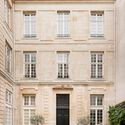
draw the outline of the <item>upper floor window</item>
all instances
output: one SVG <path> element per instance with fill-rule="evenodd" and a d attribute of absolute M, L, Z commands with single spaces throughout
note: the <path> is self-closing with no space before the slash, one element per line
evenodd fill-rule
<path fill-rule="evenodd" d="M 24 59 L 25 57 L 24 61 L 25 75 L 26 78 L 36 78 L 36 52 L 24 52 Z"/>
<path fill-rule="evenodd" d="M 7 72 L 11 73 L 12 65 L 12 49 L 8 43 L 6 41 L 5 50 L 5 68 L 7 71 Z"/>
<path fill-rule="evenodd" d="M 4 0 L 4 10 L 5 16 L 5 20 L 8 25 L 10 25 L 10 20 L 11 12 L 11 8 L 9 4 L 8 0 Z"/>
<path fill-rule="evenodd" d="M 67 52 L 58 52 L 58 61 L 57 59 L 58 63 L 58 78 L 69 78 L 69 72 L 68 69 L 69 71 L 69 66 L 68 61 L 69 53 Z"/>
<path fill-rule="evenodd" d="M 31 37 L 36 37 L 36 12 L 24 12 L 24 37 L 28 37 L 33 38 Z"/>
<path fill-rule="evenodd" d="M 12 105 L 12 92 L 11 92 L 8 90 L 6 90 L 6 104 Z"/>
<path fill-rule="evenodd" d="M 91 95 L 90 98 L 90 125 L 102 125 L 103 123 L 103 100 L 104 96 L 102 95 Z"/>
<path fill-rule="evenodd" d="M 60 37 L 69 37 L 70 35 L 70 28 L 69 30 L 70 26 L 69 22 L 70 20 L 70 11 L 59 11 L 57 12 L 58 16 L 58 20 L 57 24 L 58 22 L 57 27 L 57 36 Z"/>
<path fill-rule="evenodd" d="M 90 24 L 91 22 L 90 31 L 91 37 L 104 37 L 104 11 L 91 11 L 91 20 Z"/>
<path fill-rule="evenodd" d="M 102 52 L 91 52 L 91 78 L 103 78 L 103 57 L 104 53 Z"/>

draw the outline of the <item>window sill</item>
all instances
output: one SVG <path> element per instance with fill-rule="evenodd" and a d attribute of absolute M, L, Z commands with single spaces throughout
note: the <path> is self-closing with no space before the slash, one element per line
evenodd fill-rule
<path fill-rule="evenodd" d="M 56 36 L 56 39 L 71 39 L 71 36 Z"/>
<path fill-rule="evenodd" d="M 103 78 L 90 78 L 89 81 L 105 81 L 105 79 Z"/>
<path fill-rule="evenodd" d="M 9 24 L 5 21 L 4 22 L 6 29 L 10 30 L 8 31 L 11 32 L 12 35 L 13 31 Z"/>
<path fill-rule="evenodd" d="M 105 37 L 104 36 L 100 37 L 91 37 L 90 35 L 89 40 L 105 40 Z"/>
<path fill-rule="evenodd" d="M 32 108 L 36 107 L 36 105 L 23 105 L 24 108 Z"/>
<path fill-rule="evenodd" d="M 23 80 L 39 80 L 36 78 L 29 78 L 23 77 Z"/>
<path fill-rule="evenodd" d="M 56 81 L 71 81 L 71 79 L 69 78 L 57 78 Z"/>
<path fill-rule="evenodd" d="M 12 77 L 13 75 L 11 70 L 9 73 L 9 71 L 5 69 L 6 74 L 8 74 L 8 76 Z"/>
<path fill-rule="evenodd" d="M 38 40 L 38 37 L 37 36 L 33 37 L 25 37 L 24 35 L 23 40 Z"/>

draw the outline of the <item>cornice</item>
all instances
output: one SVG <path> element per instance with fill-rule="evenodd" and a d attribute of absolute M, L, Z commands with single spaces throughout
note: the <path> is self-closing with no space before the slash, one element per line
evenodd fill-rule
<path fill-rule="evenodd" d="M 62 2 L 60 3 L 67 2 L 79 2 L 92 3 L 113 3 L 117 0 L 15 0 L 13 1 L 17 3 L 21 3 L 34 2 L 55 2 L 53 3 L 58 2 Z"/>
<path fill-rule="evenodd" d="M 0 76 L 7 80 L 10 84 L 12 86 L 14 83 L 14 79 L 6 73 L 4 71 L 0 70 Z"/>

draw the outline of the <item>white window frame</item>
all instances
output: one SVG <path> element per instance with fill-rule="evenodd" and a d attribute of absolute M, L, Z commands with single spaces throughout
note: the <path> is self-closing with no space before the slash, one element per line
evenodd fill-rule
<path fill-rule="evenodd" d="M 30 94 L 25 94 L 27 95 L 23 95 L 23 120 L 23 125 L 26 125 L 25 123 L 24 124 L 25 120 L 24 115 L 26 114 L 24 114 L 26 109 L 27 111 L 28 109 L 29 114 L 28 112 L 28 117 L 30 120 L 31 116 L 31 110 L 34 110 L 34 116 L 36 112 L 36 106 L 35 108 L 36 104 L 36 95 L 34 94 L 28 95 Z M 29 105 L 25 105 L 25 97 L 29 97 Z M 34 105 L 31 105 L 31 97 L 35 97 L 35 99 L 34 102 L 35 100 Z M 28 124 L 27 125 L 28 125 L 32 125 L 30 121 L 28 121 Z"/>
<path fill-rule="evenodd" d="M 27 38 L 35 38 L 36 36 L 36 13 L 34 10 L 33 12 L 29 11 L 27 12 L 25 12 L 23 13 L 24 17 L 24 37 Z M 27 17 L 27 18 L 26 19 L 26 17 Z"/>
<path fill-rule="evenodd" d="M 103 125 L 104 124 L 104 95 L 103 94 L 92 94 L 90 95 L 90 113 L 91 113 L 91 110 L 94 110 L 95 111 L 95 125 Z M 102 111 L 102 123 L 101 124 L 99 124 L 97 122 L 98 121 L 97 112 L 98 110 L 101 110 Z M 99 105 L 97 104 L 97 100 L 99 96 L 102 97 L 102 105 Z M 91 99 L 93 95 L 95 97 L 95 100 L 96 102 L 95 102 L 95 105 L 91 105 Z M 91 118 L 91 117 L 90 118 Z M 91 120 L 91 119 L 90 119 Z M 90 121 L 91 122 L 91 121 Z"/>
<path fill-rule="evenodd" d="M 6 40 L 5 51 L 5 68 L 8 73 L 11 73 L 12 71 L 12 49 L 8 43 L 7 42 Z"/>
<path fill-rule="evenodd" d="M 23 95 L 23 106 L 35 106 L 36 104 L 35 105 L 36 97 L 35 95 Z M 28 105 L 25 105 L 25 97 L 28 97 Z M 35 100 L 34 101 L 34 105 L 32 105 L 32 98 L 33 96 Z"/>
<path fill-rule="evenodd" d="M 60 79 L 69 79 L 69 52 L 57 52 L 57 78 Z M 59 75 L 59 65 L 60 63 L 62 66 L 62 72 L 60 72 L 60 75 L 62 73 L 62 76 Z M 59 58 L 60 55 L 60 60 Z M 66 65 L 68 66 L 63 66 Z M 65 68 L 66 68 L 67 69 L 65 69 Z M 65 71 L 66 70 L 66 73 Z"/>
<path fill-rule="evenodd" d="M 37 70 L 36 72 L 37 68 L 37 61 L 36 52 L 24 52 L 24 78 L 35 78 L 37 77 L 37 72 L 36 74 Z M 29 65 L 29 77 L 27 76 L 26 75 L 26 64 Z M 34 71 L 35 75 L 34 77 L 31 75 L 33 74 L 32 71 L 33 73 L 32 68 L 32 64 L 36 65 L 35 66 L 35 73 Z M 26 54 L 29 55 L 29 62 L 25 62 L 26 57 L 25 59 Z M 35 62 L 33 62 L 31 61 L 32 57 L 33 55 L 35 58 Z M 27 73 L 27 75 L 28 75 L 28 74 Z"/>
<path fill-rule="evenodd" d="M 70 37 L 70 11 L 57 11 L 57 37 Z"/>
<path fill-rule="evenodd" d="M 104 52 L 100 51 L 101 52 L 91 52 L 91 66 L 90 70 L 91 68 L 91 73 L 90 72 L 91 76 L 91 79 L 104 79 Z M 92 73 L 93 69 L 92 71 L 92 65 L 95 65 L 95 74 L 95 78 L 94 75 L 91 75 L 94 74 L 94 73 Z M 93 53 L 96 57 L 96 61 L 94 62 L 92 62 L 92 57 Z M 103 66 L 102 67 L 102 71 L 100 76 L 98 69 L 99 71 L 99 65 Z M 100 55 L 102 55 L 102 62 L 98 62 L 99 56 Z M 102 77 L 101 78 L 101 76 L 102 76 Z"/>
<path fill-rule="evenodd" d="M 6 100 L 6 119 L 5 117 L 6 121 L 5 119 L 5 125 L 13 125 L 13 96 L 12 92 L 6 89 L 6 98 L 5 96 Z"/>
<path fill-rule="evenodd" d="M 4 14 L 5 21 L 9 26 L 10 24 L 10 20 L 11 12 L 11 8 L 9 3 L 8 0 L 4 0 L 4 12 L 5 16 Z"/>
<path fill-rule="evenodd" d="M 90 14 L 90 36 L 93 37 L 104 37 L 104 11 L 91 11 Z M 95 17 L 94 21 L 93 18 L 93 17 Z"/>

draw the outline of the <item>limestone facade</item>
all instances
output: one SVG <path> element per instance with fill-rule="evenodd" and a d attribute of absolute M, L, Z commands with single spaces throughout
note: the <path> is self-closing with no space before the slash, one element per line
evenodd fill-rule
<path fill-rule="evenodd" d="M 125 38 L 124 33 L 125 35 L 125 29 L 124 27 L 125 23 L 124 25 L 125 14 L 122 12 L 124 12 L 125 2 L 124 0 L 118 0 L 116 3 L 116 102 L 118 103 L 124 101 L 125 97 L 124 90 L 125 86 L 124 81 L 124 64 L 125 60 L 124 59 L 124 48 L 125 44 L 124 42 Z"/>
<path fill-rule="evenodd" d="M 59 125 L 57 122 L 58 108 L 57 99 L 58 95 L 68 95 L 69 99 L 68 115 L 68 125 L 75 125 L 78 123 L 78 119 L 86 116 L 90 116 L 92 110 L 96 110 L 95 116 L 96 122 L 90 125 L 99 125 L 97 124 L 109 125 L 108 120 L 108 110 L 109 106 L 124 101 L 124 63 L 125 65 L 124 56 L 124 7 L 125 3 L 124 0 L 101 0 L 72 0 L 70 1 L 66 0 L 62 1 L 58 0 L 57 1 L 51 0 L 14 0 L 16 1 L 7 0 L 7 2 L 11 11 L 8 24 L 7 25 L 6 19 L 5 2 L 6 0 L 1 0 L 0 3 L 0 125 L 18 125 L 31 125 L 29 121 L 31 114 L 41 114 L 45 119 L 45 125 Z M 96 13 L 103 15 L 103 36 L 99 37 L 93 37 L 91 34 L 91 22 L 92 16 Z M 68 15 L 68 29 L 64 29 L 64 31 L 70 33 L 66 37 L 58 35 L 58 23 L 62 18 L 58 20 L 59 12 L 64 13 L 63 19 L 65 20 L 65 15 Z M 7 96 L 9 92 L 13 99 L 11 106 L 12 110 L 12 117 L 8 119 L 13 121 L 7 121 L 9 115 L 7 114 Z M 92 64 L 103 66 L 95 71 L 98 78 L 92 78 Z M 30 22 L 36 28 L 29 31 L 24 29 L 27 22 Z M 64 66 L 59 71 L 59 65 L 58 63 L 63 56 Z M 11 53 L 11 58 L 6 54 L 6 46 L 9 46 Z M 97 106 L 91 104 L 93 95 L 96 99 Z M 98 115 L 104 118 L 97 118 L 97 110 L 103 111 L 102 115 Z M 30 34 L 31 36 L 26 36 L 25 32 L 33 32 L 34 30 L 35 34 Z M 11 73 L 7 68 L 6 64 L 11 65 Z M 11 59 L 11 62 L 7 63 L 6 59 Z M 99 59 L 104 61 L 97 62 L 97 56 Z M 92 63 L 92 61 L 95 56 L 96 61 Z M 34 62 L 30 65 L 27 64 L 32 61 Z M 58 75 L 61 70 L 62 72 L 61 76 Z M 98 123 L 98 119 L 103 120 Z M 61 52 L 62 56 L 58 56 Z M 100 77 L 99 72 L 102 72 Z M 92 55 L 94 52 L 94 57 Z M 30 16 L 30 18 L 26 18 Z"/>
<path fill-rule="evenodd" d="M 14 60 L 14 47 L 13 28 L 13 10 L 12 5 L 13 5 L 11 0 L 10 0 L 6 3 L 3 1 L 5 0 L 0 0 L 0 125 L 2 125 L 7 124 L 7 120 L 6 120 L 8 115 L 6 111 L 7 110 L 9 110 L 12 117 L 12 118 L 9 118 L 10 121 L 10 119 L 13 120 L 12 111 L 14 114 L 14 109 L 13 105 L 14 103 L 12 98 L 14 94 Z M 5 15 L 5 12 L 6 14 L 8 13 L 3 10 L 5 10 L 5 4 L 10 5 L 9 6 L 10 12 L 9 16 Z M 12 58 L 11 59 L 11 60 L 8 59 Z M 7 102 L 10 101 L 9 103 Z M 10 105 L 10 110 L 9 108 Z M 10 100 L 9 98 L 10 96 Z M 9 57 L 11 58 L 8 58 Z"/>
<path fill-rule="evenodd" d="M 78 119 L 85 116 L 89 116 L 90 112 L 90 95 L 103 95 L 103 124 L 108 125 L 108 113 L 107 113 L 109 105 L 115 104 L 115 88 L 114 84 L 115 80 L 115 60 L 114 56 L 115 46 L 115 8 L 113 0 L 105 1 L 82 1 L 74 1 L 68 2 L 56 1 L 32 1 L 28 2 L 22 1 L 16 1 L 15 4 L 14 14 L 15 24 L 15 73 L 16 91 L 17 109 L 16 113 L 17 118 L 16 125 L 23 125 L 25 120 L 24 119 L 24 113 L 25 107 L 22 103 L 25 95 L 35 95 L 36 106 L 35 106 L 36 114 L 41 114 L 44 116 L 46 125 L 56 125 L 57 119 L 56 108 L 56 96 L 59 94 L 69 94 L 70 98 L 69 117 L 70 125 L 77 125 Z M 94 38 L 90 36 L 90 25 L 91 11 L 104 11 L 104 37 L 100 38 Z M 57 27 L 58 11 L 70 11 L 70 37 L 66 38 L 61 38 L 57 36 Z M 91 52 L 103 52 L 103 57 L 104 61 L 103 68 L 103 79 L 91 79 Z M 24 13 L 27 12 L 33 12 L 33 10 L 36 14 L 36 38 L 24 38 Z M 69 52 L 69 79 L 57 79 L 58 71 L 57 58 L 58 52 Z M 29 79 L 25 78 L 25 73 L 24 68 L 25 62 L 24 58 L 25 52 L 36 52 L 36 79 Z"/>

